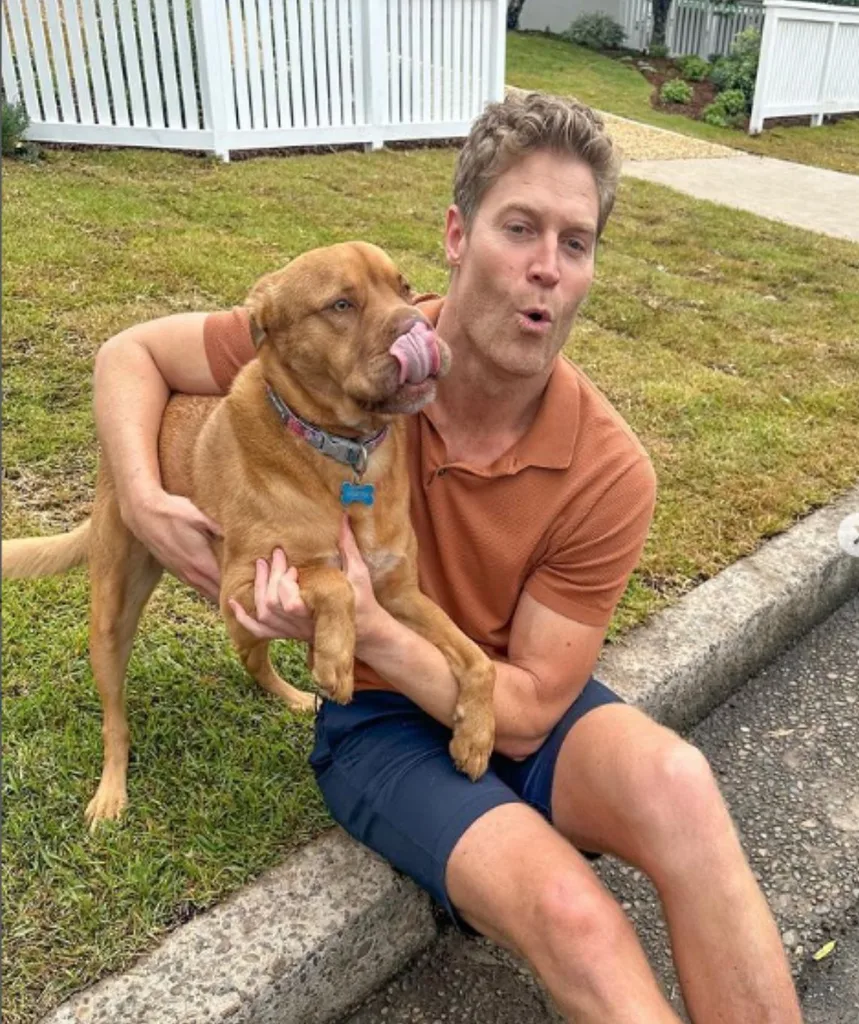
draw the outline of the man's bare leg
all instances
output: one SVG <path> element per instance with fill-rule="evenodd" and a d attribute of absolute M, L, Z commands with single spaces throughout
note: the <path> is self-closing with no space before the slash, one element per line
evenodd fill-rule
<path fill-rule="evenodd" d="M 474 822 L 458 841 L 447 863 L 446 882 L 450 898 L 463 917 L 478 931 L 525 957 L 546 985 L 562 1014 L 577 1024 L 680 1024 L 657 984 L 630 922 L 593 872 L 587 861 L 533 810 L 523 804 L 511 803 L 493 809 Z"/>
<path fill-rule="evenodd" d="M 689 1013 L 696 1024 L 800 1024 L 801 1013 L 776 925 L 746 860 L 735 829 L 706 759 L 699 751 L 634 708 L 613 703 L 590 711 L 570 730 L 559 755 L 553 788 L 553 819 L 556 828 L 580 848 L 614 854 L 642 869 L 654 882 L 664 907 L 680 982 Z"/>

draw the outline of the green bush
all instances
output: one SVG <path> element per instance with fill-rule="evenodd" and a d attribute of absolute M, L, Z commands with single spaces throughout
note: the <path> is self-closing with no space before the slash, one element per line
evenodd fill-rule
<path fill-rule="evenodd" d="M 589 13 L 578 16 L 561 36 L 571 42 L 595 50 L 605 50 L 618 49 L 622 46 L 625 36 L 625 32 L 622 26 L 609 16 L 602 13 Z"/>
<path fill-rule="evenodd" d="M 744 112 L 751 110 L 758 65 L 761 36 L 757 29 L 747 29 L 736 36 L 731 48 L 730 55 L 717 60 L 710 72 L 710 79 L 720 95 L 725 92 L 738 90 L 743 94 L 745 101 Z"/>
<path fill-rule="evenodd" d="M 685 104 L 691 102 L 693 95 L 693 91 L 691 86 L 687 83 L 679 79 L 666 81 L 662 87 L 660 93 L 660 100 L 664 103 L 674 103 Z"/>
<path fill-rule="evenodd" d="M 667 45 L 663 44 L 653 44 L 648 47 L 647 52 L 648 56 L 655 58 L 667 58 L 669 53 Z"/>
<path fill-rule="evenodd" d="M 722 108 L 728 116 L 739 115 L 743 115 L 747 113 L 746 97 L 742 90 L 738 89 L 732 89 L 719 93 L 716 98 L 715 104 Z"/>
<path fill-rule="evenodd" d="M 0 112 L 0 125 L 2 125 L 2 155 L 7 156 L 13 156 L 19 154 L 27 148 L 23 137 L 30 123 L 29 118 L 23 103 L 9 103 L 4 96 L 2 102 L 2 112 Z"/>
<path fill-rule="evenodd" d="M 701 119 L 706 123 L 719 127 L 742 127 L 748 112 L 746 96 L 740 89 L 731 89 L 718 94 L 714 102 L 704 109 Z"/>
<path fill-rule="evenodd" d="M 688 81 L 701 81 L 706 78 L 710 69 L 709 63 L 696 55 L 686 55 L 676 59 L 675 63 L 683 78 Z"/>

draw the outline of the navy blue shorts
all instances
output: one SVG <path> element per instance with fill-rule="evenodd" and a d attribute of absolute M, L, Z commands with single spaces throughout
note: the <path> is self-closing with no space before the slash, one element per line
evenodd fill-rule
<path fill-rule="evenodd" d="M 448 750 L 451 732 L 403 695 L 383 690 L 360 690 L 348 706 L 324 700 L 316 718 L 316 744 L 309 760 L 332 817 L 353 837 L 376 852 L 423 887 L 448 911 L 460 928 L 464 925 L 447 896 L 445 877 L 447 861 L 458 840 L 475 820 L 492 808 L 510 802 L 525 802 L 551 822 L 551 791 L 556 762 L 562 743 L 572 726 L 591 708 L 623 700 L 593 677 L 538 750 L 525 760 L 515 761 L 497 753 L 492 756 L 488 772 L 475 783 L 455 769 Z"/>

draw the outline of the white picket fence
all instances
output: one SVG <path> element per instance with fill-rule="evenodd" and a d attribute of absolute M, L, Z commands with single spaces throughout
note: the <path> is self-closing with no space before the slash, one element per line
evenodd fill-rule
<path fill-rule="evenodd" d="M 708 0 L 673 0 L 666 26 L 666 43 L 670 56 L 696 54 L 707 60 L 714 54 L 724 55 L 729 53 L 731 43 L 738 32 L 750 27 L 761 28 L 764 18 L 763 5 L 759 2 L 739 2 L 728 7 Z M 625 46 L 637 50 L 645 50 L 649 43 L 653 24 L 651 0 L 623 0 L 620 21 L 626 32 Z"/>
<path fill-rule="evenodd" d="M 2 84 L 6 98 L 24 102 L 31 122 L 27 135 L 32 140 L 213 151 L 228 160 L 230 150 L 359 143 L 378 148 L 390 140 L 463 136 L 488 101 L 503 98 L 506 0 L 5 0 L 2 24 Z"/>
<path fill-rule="evenodd" d="M 765 0 L 766 15 L 749 132 L 755 135 L 762 130 L 764 119 L 772 117 L 810 115 L 812 125 L 821 125 L 825 114 L 859 112 L 859 8 L 810 3 L 785 2 L 781 0 Z"/>

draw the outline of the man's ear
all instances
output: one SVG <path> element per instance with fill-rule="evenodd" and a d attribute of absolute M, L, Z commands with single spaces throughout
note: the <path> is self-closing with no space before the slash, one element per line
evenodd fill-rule
<path fill-rule="evenodd" d="M 448 264 L 452 269 L 458 267 L 461 261 L 466 237 L 466 230 L 465 219 L 459 208 L 454 204 L 449 207 L 446 214 L 445 235 L 445 251 Z"/>

